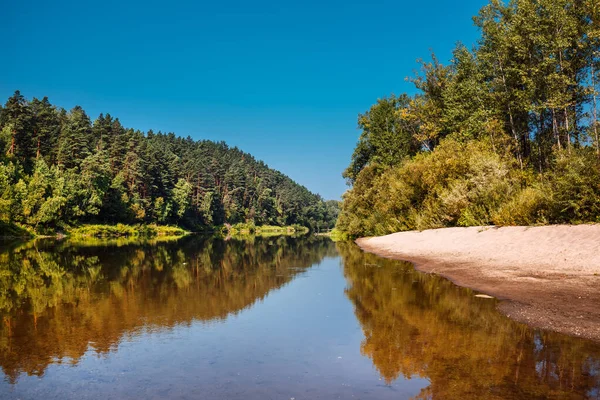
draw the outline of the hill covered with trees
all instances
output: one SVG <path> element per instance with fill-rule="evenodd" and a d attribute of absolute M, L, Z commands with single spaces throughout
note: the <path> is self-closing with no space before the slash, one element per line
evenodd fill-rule
<path fill-rule="evenodd" d="M 257 225 L 300 225 L 315 229 L 332 228 L 337 216 L 337 201 L 329 202 L 248 154 L 219 142 L 177 137 L 174 133 L 143 132 L 122 126 L 118 118 L 103 113 L 93 122 L 83 109 L 78 106 L 69 111 L 53 106 L 46 97 L 29 101 L 17 91 L 0 110 L 0 227 L 21 226 L 32 228 L 39 232 L 50 232 L 85 223 L 143 223 L 176 224 L 196 230 L 227 223 L 253 223 Z"/>
<path fill-rule="evenodd" d="M 397 231 L 455 226 L 599 222 L 600 218 L 600 153 L 598 113 L 598 93 L 600 78 L 600 3 L 596 0 L 512 0 L 507 3 L 492 0 L 473 18 L 482 35 L 472 50 L 459 44 L 449 65 L 443 65 L 433 54 L 431 62 L 422 62 L 420 71 L 412 80 L 419 92 L 415 95 L 393 95 L 381 99 L 357 119 L 361 134 L 350 164 L 344 174 L 352 188 L 346 192 L 337 228 L 353 236 L 386 234 Z"/>

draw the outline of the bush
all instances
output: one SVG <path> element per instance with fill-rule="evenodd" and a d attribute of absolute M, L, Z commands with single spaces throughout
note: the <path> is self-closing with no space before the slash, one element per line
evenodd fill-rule
<path fill-rule="evenodd" d="M 492 218 L 492 222 L 496 225 L 512 226 L 525 225 L 536 225 L 548 223 L 548 210 L 550 202 L 547 189 L 535 187 L 526 187 L 507 202 L 501 205 Z"/>
<path fill-rule="evenodd" d="M 564 150 L 558 153 L 553 170 L 548 176 L 548 183 L 551 189 L 550 222 L 557 223 L 600 222 L 600 163 L 597 156 L 591 148 L 580 149 Z"/>
<path fill-rule="evenodd" d="M 572 148 L 568 150 L 557 150 L 550 171 L 543 175 L 532 171 L 522 170 L 511 156 L 498 154 L 486 139 L 464 143 L 448 138 L 431 152 L 423 153 L 394 167 L 384 169 L 376 165 L 367 166 L 358 175 L 353 188 L 345 194 L 337 229 L 353 237 L 362 236 L 381 235 L 404 230 L 419 230 L 455 226 L 508 225 L 532 225 L 552 223 L 567 223 L 600 222 L 600 162 L 592 148 Z"/>
<path fill-rule="evenodd" d="M 420 154 L 398 166 L 382 170 L 377 166 L 366 167 L 357 177 L 354 188 L 345 195 L 337 228 L 352 236 L 367 235 L 381 235 L 404 230 L 420 230 L 452 226 L 467 226 L 491 224 L 500 207 L 519 193 L 526 176 L 515 166 L 515 160 L 508 156 L 502 156 L 494 152 L 492 146 L 485 140 L 462 143 L 447 138 L 433 152 Z"/>

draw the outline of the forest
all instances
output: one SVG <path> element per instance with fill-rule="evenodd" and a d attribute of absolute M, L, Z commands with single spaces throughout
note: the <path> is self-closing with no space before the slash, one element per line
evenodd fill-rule
<path fill-rule="evenodd" d="M 101 114 L 93 121 L 79 105 L 68 111 L 51 104 L 47 98 L 28 100 L 17 90 L 0 109 L 0 231 L 8 232 L 23 229 L 40 233 L 54 233 L 84 224 L 141 224 L 178 225 L 196 231 L 209 229 L 223 224 L 270 225 L 282 226 L 300 225 L 317 231 L 333 227 L 338 211 L 338 201 L 326 201 L 280 172 L 235 147 L 229 147 L 226 143 L 178 137 L 173 133 L 145 132 L 126 127 L 109 114 Z"/>
<path fill-rule="evenodd" d="M 351 236 L 380 235 L 398 231 L 456 226 L 501 225 L 525 225 L 600 222 L 600 152 L 598 112 L 598 93 L 600 78 L 600 3 L 596 0 L 492 0 L 473 19 L 481 35 L 472 49 L 460 43 L 454 49 L 452 58 L 446 66 L 432 53 L 429 61 L 419 61 L 420 69 L 409 80 L 416 86 L 416 94 L 393 94 L 380 99 L 357 119 L 361 134 L 348 167 L 343 174 L 351 188 L 346 192 L 336 228 Z"/>

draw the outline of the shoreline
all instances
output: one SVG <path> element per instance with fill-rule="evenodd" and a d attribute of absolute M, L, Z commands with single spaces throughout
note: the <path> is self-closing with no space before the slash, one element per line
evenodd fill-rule
<path fill-rule="evenodd" d="M 14 229 L 19 229 L 21 234 L 4 234 L 4 232 L 0 232 L 0 240 L 27 240 L 46 239 L 83 238 L 117 238 L 140 237 L 154 237 L 158 236 L 173 237 L 182 237 L 192 233 L 178 226 L 151 224 L 126 224 L 119 223 L 115 224 L 84 224 L 62 230 L 58 230 L 53 233 L 38 234 L 31 230 L 27 230 L 19 226 L 13 225 Z"/>
<path fill-rule="evenodd" d="M 0 228 L 0 242 L 15 241 L 26 241 L 40 239 L 57 239 L 72 238 L 77 239 L 92 238 L 96 239 L 101 238 L 107 239 L 130 238 L 183 237 L 192 234 L 216 234 L 224 237 L 269 236 L 281 236 L 304 235 L 310 233 L 309 228 L 297 225 L 281 226 L 260 225 L 256 226 L 247 224 L 211 226 L 199 231 L 189 231 L 179 226 L 171 225 L 147 224 L 129 224 L 118 223 L 114 224 L 83 224 L 50 234 L 39 234 L 16 225 L 11 225 L 11 232 L 18 230 L 21 234 L 5 234 Z"/>
<path fill-rule="evenodd" d="M 536 328 L 540 328 L 600 342 L 600 225 L 556 225 L 533 227 L 487 227 L 447 228 L 417 232 L 401 232 L 385 236 L 357 239 L 356 243 L 365 251 L 384 257 L 412 262 L 417 270 L 427 273 L 434 273 L 449 279 L 458 286 L 467 287 L 499 299 L 498 310 L 510 318 Z"/>

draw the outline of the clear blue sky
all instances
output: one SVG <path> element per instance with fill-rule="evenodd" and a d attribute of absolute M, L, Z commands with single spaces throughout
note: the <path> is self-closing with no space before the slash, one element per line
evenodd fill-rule
<path fill-rule="evenodd" d="M 403 79 L 417 69 L 416 58 L 427 58 L 431 48 L 443 62 L 449 60 L 457 40 L 471 46 L 479 35 L 471 19 L 487 0 L 355 1 L 159 1 L 6 1 L 0 16 L 0 35 L 3 39 L 0 60 L 0 96 L 2 103 L 18 88 L 27 98 L 48 96 L 53 103 L 68 109 L 80 104 L 94 120 L 101 111 L 119 117 L 125 126 L 143 130 L 154 129 L 200 139 L 223 140 L 250 153 L 326 198 L 339 198 L 347 188 L 340 174 L 348 164 L 359 134 L 355 118 L 379 98 L 391 93 L 414 92 L 412 85 Z"/>

